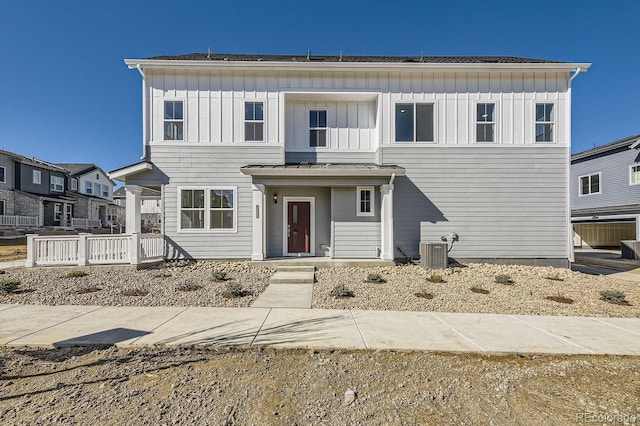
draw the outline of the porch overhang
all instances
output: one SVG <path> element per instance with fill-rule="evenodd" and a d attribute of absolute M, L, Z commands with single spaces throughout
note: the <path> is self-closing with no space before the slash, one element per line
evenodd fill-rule
<path fill-rule="evenodd" d="M 390 178 L 393 176 L 405 176 L 405 169 L 401 167 L 393 165 L 382 166 L 373 164 L 332 164 L 310 163 L 308 164 L 300 163 L 298 164 L 270 165 L 251 165 L 245 166 L 240 169 L 241 173 L 254 177 L 275 178 Z"/>
<path fill-rule="evenodd" d="M 133 164 L 108 172 L 109 179 L 116 180 L 126 181 L 126 177 L 132 175 L 137 174 L 141 172 L 147 171 L 151 171 L 153 168 L 152 163 L 148 162 L 141 162 Z"/>

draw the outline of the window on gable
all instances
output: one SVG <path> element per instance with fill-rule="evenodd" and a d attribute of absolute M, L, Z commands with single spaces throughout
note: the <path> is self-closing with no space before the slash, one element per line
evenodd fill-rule
<path fill-rule="evenodd" d="M 374 187 L 357 187 L 357 216 L 374 216 Z"/>
<path fill-rule="evenodd" d="M 164 140 L 174 140 L 183 141 L 183 128 L 184 124 L 183 105 L 183 101 L 164 101 Z"/>
<path fill-rule="evenodd" d="M 309 147 L 327 147 L 327 110 L 309 110 Z"/>
<path fill-rule="evenodd" d="M 91 182 L 86 182 L 85 185 L 85 193 L 88 194 L 93 194 L 93 183 Z"/>
<path fill-rule="evenodd" d="M 630 166 L 630 184 L 633 185 L 640 184 L 640 165 L 634 165 Z"/>
<path fill-rule="evenodd" d="M 396 104 L 395 117 L 395 138 L 396 142 L 434 142 L 434 104 L 428 103 L 404 103 L 400 104 Z"/>
<path fill-rule="evenodd" d="M 64 192 L 64 179 L 63 177 L 55 176 L 51 176 L 50 179 L 50 190 L 56 192 Z"/>
<path fill-rule="evenodd" d="M 600 173 L 596 173 L 589 175 L 581 176 L 579 179 L 579 195 L 583 195 L 600 194 Z"/>
<path fill-rule="evenodd" d="M 478 103 L 476 106 L 477 111 L 476 122 L 476 142 L 495 142 L 495 119 L 494 115 L 495 111 L 495 103 Z"/>
<path fill-rule="evenodd" d="M 264 119 L 263 102 L 245 102 L 245 141 L 264 141 Z"/>
<path fill-rule="evenodd" d="M 71 190 L 77 191 L 78 189 L 78 180 L 74 178 L 72 179 L 71 180 Z"/>
<path fill-rule="evenodd" d="M 5 167 L 0 167 L 0 181 L 1 183 L 5 183 L 6 182 L 5 177 L 6 171 Z"/>
<path fill-rule="evenodd" d="M 536 104 L 536 121 L 535 125 L 536 131 L 536 142 L 553 142 L 554 116 L 554 105 L 550 103 L 543 103 L 539 104 Z"/>
<path fill-rule="evenodd" d="M 32 183 L 40 185 L 41 183 L 41 171 L 37 170 L 33 170 L 32 175 Z"/>
<path fill-rule="evenodd" d="M 209 187 L 200 189 L 181 189 L 180 194 L 181 199 L 180 212 L 180 230 L 187 230 L 235 231 L 236 213 L 236 207 L 235 203 L 236 195 L 236 188 L 221 188 Z"/>

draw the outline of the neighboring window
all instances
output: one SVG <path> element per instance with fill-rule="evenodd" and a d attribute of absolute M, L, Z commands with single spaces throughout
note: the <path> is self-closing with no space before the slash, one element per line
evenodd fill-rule
<path fill-rule="evenodd" d="M 32 175 L 32 183 L 40 185 L 41 183 L 41 171 L 37 170 L 33 170 Z"/>
<path fill-rule="evenodd" d="M 93 183 L 91 182 L 86 182 L 85 185 L 85 193 L 88 194 L 92 194 L 93 192 Z"/>
<path fill-rule="evenodd" d="M 78 183 L 77 179 L 71 179 L 71 188 L 72 190 L 77 191 L 78 187 Z"/>
<path fill-rule="evenodd" d="M 476 142 L 495 142 L 495 119 L 494 115 L 495 111 L 495 103 L 478 103 L 476 107 L 477 111 L 476 124 Z"/>
<path fill-rule="evenodd" d="M 0 183 L 5 183 L 5 174 L 6 170 L 5 167 L 0 167 Z"/>
<path fill-rule="evenodd" d="M 0 215 L 5 215 L 5 202 L 4 200 L 0 200 Z"/>
<path fill-rule="evenodd" d="M 357 216 L 374 216 L 374 187 L 357 187 L 357 201 L 358 205 L 357 210 Z"/>
<path fill-rule="evenodd" d="M 183 106 L 183 101 L 164 101 L 164 140 L 183 140 L 183 127 L 184 123 Z"/>
<path fill-rule="evenodd" d="M 97 183 L 94 183 L 93 186 L 93 194 L 97 196 L 100 196 L 101 192 L 101 185 Z"/>
<path fill-rule="evenodd" d="M 51 191 L 60 192 L 64 192 L 64 178 L 57 176 L 51 176 L 50 181 L 50 189 Z"/>
<path fill-rule="evenodd" d="M 327 147 L 327 110 L 309 110 L 309 147 Z"/>
<path fill-rule="evenodd" d="M 434 104 L 424 103 L 426 104 L 401 103 L 403 104 L 396 104 L 395 117 L 395 124 L 396 142 L 434 142 Z"/>
<path fill-rule="evenodd" d="M 245 102 L 245 141 L 264 141 L 264 121 L 263 102 Z"/>
<path fill-rule="evenodd" d="M 235 208 L 236 188 L 204 188 L 202 189 L 180 189 L 180 196 L 181 200 L 180 207 L 180 230 L 204 230 L 235 231 L 236 212 Z"/>
<path fill-rule="evenodd" d="M 640 165 L 634 165 L 630 166 L 630 184 L 633 185 L 640 184 Z"/>
<path fill-rule="evenodd" d="M 544 103 L 542 104 L 536 104 L 536 142 L 553 142 L 554 118 L 554 105 L 550 103 Z"/>
<path fill-rule="evenodd" d="M 579 195 L 583 195 L 600 194 L 600 182 L 601 178 L 600 173 L 590 175 L 582 176 L 579 179 L 579 184 L 580 188 L 579 191 Z"/>
<path fill-rule="evenodd" d="M 109 189 L 108 185 L 102 185 L 102 195 L 104 198 L 108 198 L 109 196 Z"/>
<path fill-rule="evenodd" d="M 100 176 L 97 172 L 96 174 L 96 180 L 99 180 L 100 178 Z"/>
<path fill-rule="evenodd" d="M 62 206 L 61 204 L 57 203 L 55 204 L 54 205 L 54 219 L 55 221 L 59 221 L 61 220 Z"/>

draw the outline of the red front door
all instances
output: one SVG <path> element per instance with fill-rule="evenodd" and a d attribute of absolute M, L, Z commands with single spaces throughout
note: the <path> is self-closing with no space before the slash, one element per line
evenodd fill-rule
<path fill-rule="evenodd" d="M 310 202 L 288 202 L 288 222 L 287 228 L 288 253 L 310 253 Z"/>

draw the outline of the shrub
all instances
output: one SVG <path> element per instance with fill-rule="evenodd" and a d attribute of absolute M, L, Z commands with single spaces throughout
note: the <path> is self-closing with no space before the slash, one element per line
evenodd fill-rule
<path fill-rule="evenodd" d="M 601 299 L 603 300 L 620 304 L 628 304 L 625 293 L 620 291 L 612 290 L 600 291 Z"/>
<path fill-rule="evenodd" d="M 140 289 L 134 289 L 129 289 L 123 290 L 122 295 L 127 296 L 146 296 L 148 293 L 148 291 Z"/>
<path fill-rule="evenodd" d="M 383 277 L 378 274 L 368 274 L 365 281 L 368 282 L 383 283 L 387 282 L 386 281 Z"/>
<path fill-rule="evenodd" d="M 335 297 L 340 298 L 353 297 L 354 295 L 353 291 L 352 291 L 344 284 L 339 284 L 335 286 L 331 292 L 331 295 Z"/>
<path fill-rule="evenodd" d="M 17 290 L 20 285 L 20 281 L 16 280 L 1 280 L 0 283 L 0 292 L 7 294 L 13 293 Z"/>
<path fill-rule="evenodd" d="M 471 291 L 478 294 L 489 294 L 489 291 L 485 289 L 479 287 L 475 287 L 475 286 L 470 288 Z"/>
<path fill-rule="evenodd" d="M 68 272 L 66 275 L 67 278 L 72 278 L 83 277 L 87 275 L 87 273 L 83 270 L 75 270 Z"/>
<path fill-rule="evenodd" d="M 244 289 L 242 285 L 234 281 L 230 281 L 225 284 L 225 288 L 226 290 L 223 294 L 224 296 L 229 298 L 232 297 L 241 297 L 245 295 L 245 293 Z"/>
<path fill-rule="evenodd" d="M 6 271 L 2 269 L 0 269 L 0 275 L 5 274 L 6 274 Z"/>
<path fill-rule="evenodd" d="M 213 275 L 213 280 L 217 282 L 222 282 L 227 281 L 231 279 L 226 272 L 220 271 L 214 271 L 212 275 Z"/>
<path fill-rule="evenodd" d="M 432 274 L 431 276 L 426 279 L 429 281 L 435 283 L 441 283 L 445 282 L 442 276 L 437 274 Z"/>
<path fill-rule="evenodd" d="M 495 282 L 498 283 L 506 285 L 511 285 L 514 283 L 510 276 L 511 275 L 504 274 L 499 275 L 495 276 Z"/>

